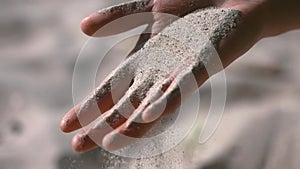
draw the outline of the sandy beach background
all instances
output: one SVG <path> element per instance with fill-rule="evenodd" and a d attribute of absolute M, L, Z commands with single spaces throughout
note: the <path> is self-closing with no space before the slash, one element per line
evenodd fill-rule
<path fill-rule="evenodd" d="M 72 107 L 72 75 L 75 62 L 81 48 L 88 38 L 80 32 L 79 23 L 88 14 L 111 4 L 116 4 L 123 1 L 93 1 L 73 0 L 61 1 L 55 0 L 49 1 L 25 0 L 21 1 L 11 0 L 0 0 L 0 146 L 0 169 L 86 169 L 103 168 L 102 161 L 109 157 L 105 156 L 98 150 L 80 154 L 74 153 L 70 144 L 72 134 L 63 134 L 59 128 L 59 122 L 66 111 Z M 191 159 L 196 166 L 222 150 L 228 145 L 235 145 L 235 139 L 241 135 L 241 126 L 254 126 L 258 124 L 248 119 L 260 117 L 264 114 L 263 118 L 268 119 L 269 116 L 277 116 L 272 112 L 288 112 L 292 112 L 294 118 L 300 118 L 299 110 L 300 90 L 300 31 L 295 31 L 273 38 L 265 39 L 259 43 L 244 56 L 234 63 L 226 70 L 228 86 L 228 94 L 225 112 L 222 123 L 212 139 L 206 145 L 199 145 L 192 149 L 188 145 L 186 150 L 192 157 Z M 198 120 L 202 121 L 209 104 L 209 85 L 207 84 L 200 89 L 204 105 L 200 111 L 203 116 Z M 114 168 L 120 168 L 119 163 Z"/>

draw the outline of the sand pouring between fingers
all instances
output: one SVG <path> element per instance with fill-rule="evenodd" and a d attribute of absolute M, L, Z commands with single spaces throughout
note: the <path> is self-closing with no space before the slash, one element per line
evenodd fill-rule
<path fill-rule="evenodd" d="M 110 83 L 110 85 L 101 85 L 95 91 L 84 103 L 81 107 L 79 114 L 85 113 L 91 106 L 93 102 L 100 98 L 99 96 L 111 89 L 114 96 L 114 86 L 121 86 L 118 84 L 123 84 L 127 87 L 122 87 L 124 91 L 118 90 L 117 96 L 113 99 L 118 102 L 112 109 L 118 110 L 121 115 L 125 114 L 128 119 L 126 123 L 130 123 L 135 119 L 127 116 L 134 113 L 132 107 L 136 107 L 132 105 L 128 98 L 135 98 L 140 106 L 147 106 L 157 99 L 157 94 L 161 93 L 161 87 L 164 81 L 172 76 L 175 78 L 182 72 L 190 71 L 195 67 L 203 66 L 210 60 L 208 52 L 210 47 L 216 47 L 222 39 L 226 37 L 237 24 L 240 18 L 240 12 L 232 9 L 222 9 L 208 8 L 195 11 L 174 22 L 157 35 L 149 40 L 142 49 L 137 52 L 116 68 L 116 69 L 103 84 Z M 129 86 L 130 82 L 123 81 L 120 79 L 126 79 L 134 82 Z M 116 141 L 112 135 L 110 141 Z M 155 127 L 155 130 L 160 130 L 160 127 Z M 171 167 L 177 168 L 175 165 Z M 125 107 L 130 107 L 132 108 L 123 108 Z M 157 124 L 159 126 L 164 124 Z"/>

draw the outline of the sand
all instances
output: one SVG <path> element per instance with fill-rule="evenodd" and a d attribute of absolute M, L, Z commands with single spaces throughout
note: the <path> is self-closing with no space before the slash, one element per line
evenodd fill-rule
<path fill-rule="evenodd" d="M 100 13 L 113 13 L 118 11 L 127 12 L 128 10 L 128 14 L 140 12 L 141 12 L 145 11 L 142 9 L 144 9 L 150 5 L 150 0 L 135 0 L 133 1 L 127 2 L 120 4 L 108 7 L 109 8 L 105 8 L 98 11 Z"/>
<path fill-rule="evenodd" d="M 58 126 L 63 114 L 73 106 L 72 97 L 72 78 L 73 68 L 78 52 L 88 37 L 81 34 L 78 25 L 82 18 L 97 8 L 101 8 L 117 2 L 115 1 L 72 1 L 48 1 L 1 1 L 1 19 L 1 54 L 0 91 L 1 95 L 0 104 L 1 108 L 0 149 L 0 169 L 14 169 L 18 168 L 27 169 L 37 168 L 52 169 L 80 169 L 101 168 L 103 159 L 105 159 L 98 149 L 87 153 L 74 153 L 70 144 L 73 134 L 62 134 Z M 300 53 L 300 31 L 295 31 L 273 38 L 269 38 L 261 41 L 250 50 L 246 55 L 239 59 L 226 70 L 228 90 L 226 109 L 222 123 L 209 144 L 202 145 L 185 150 L 184 156 L 193 151 L 199 151 L 192 156 L 193 162 L 188 164 L 198 163 L 197 169 L 210 168 L 217 166 L 203 166 L 203 164 L 220 164 L 224 158 L 236 161 L 234 169 L 245 168 L 257 159 L 258 164 L 266 164 L 268 168 L 276 169 L 289 168 L 298 169 L 299 163 L 294 157 L 299 157 L 299 138 L 300 126 L 294 125 L 294 119 L 299 123 L 300 77 Z M 209 83 L 201 87 L 201 115 L 206 116 L 207 108 L 210 104 L 210 88 Z M 274 120 L 273 110 L 288 110 L 295 113 L 291 122 L 288 118 L 281 124 Z M 97 58 L 102 50 L 104 45 L 85 51 Z M 248 135 L 243 140 L 235 139 L 230 129 L 235 129 L 241 136 Z M 19 123 L 22 128 L 21 133 L 13 132 L 12 127 L 15 123 Z M 269 137 L 268 132 L 263 132 L 274 126 L 275 134 Z M 256 119 L 249 121 L 249 116 L 258 118 L 264 116 L 264 121 L 260 123 Z M 267 137 L 260 145 L 273 145 L 271 146 L 252 146 L 261 141 L 258 139 Z M 15 100 L 23 100 L 25 107 L 19 107 Z M 261 158 L 264 150 L 271 156 Z M 86 59 L 86 66 L 93 64 L 92 60 Z M 263 127 L 259 124 L 272 124 L 270 127 Z M 200 132 L 195 132 L 196 144 Z M 290 117 L 285 111 L 281 117 Z M 285 138 L 296 138 L 294 140 L 284 141 Z M 245 126 L 254 130 L 243 130 Z M 110 66 L 107 62 L 100 67 Z M 230 147 L 225 142 L 235 145 Z M 281 140 L 277 140 L 276 136 L 280 136 Z M 196 123 L 201 124 L 202 118 Z M 252 150 L 240 153 L 246 149 Z M 115 60 L 111 59 L 111 63 L 115 63 Z M 228 149 L 224 154 L 223 149 Z M 116 165 L 116 169 L 122 168 Z M 114 164 L 118 163 L 114 159 Z"/>
<path fill-rule="evenodd" d="M 190 71 L 196 66 L 203 66 L 209 62 L 209 54 L 210 48 L 217 46 L 221 39 L 225 38 L 230 31 L 235 27 L 240 17 L 240 11 L 229 9 L 222 9 L 208 8 L 196 11 L 174 22 L 157 35 L 149 40 L 142 49 L 137 52 L 119 66 L 100 87 L 96 89 L 93 95 L 87 99 L 81 108 L 79 114 L 83 113 L 97 101 L 100 96 L 112 89 L 113 98 L 116 104 L 112 109 L 117 111 L 110 111 L 106 113 L 106 117 L 99 122 L 95 127 L 96 128 L 103 125 L 109 117 L 117 118 L 113 122 L 118 122 L 118 117 L 117 110 L 122 116 L 129 118 L 126 123 L 128 125 L 140 116 L 139 112 L 130 117 L 134 109 L 138 104 L 141 109 L 146 108 L 158 98 L 162 96 L 163 92 L 161 91 L 163 82 L 176 72 L 180 74 L 182 72 Z M 171 157 L 164 158 L 164 154 L 157 157 L 153 157 L 156 162 L 158 158 L 168 161 L 172 161 Z M 177 168 L 181 165 L 168 163 L 165 167 L 170 167 Z M 118 138 L 110 133 L 105 138 L 111 140 Z M 134 8 L 138 5 L 144 4 L 144 2 L 140 2 L 126 7 L 130 8 Z M 171 156 L 180 156 L 181 151 L 175 151 Z M 104 11 L 112 12 L 117 7 L 112 7 Z M 161 131 L 161 127 L 155 127 L 153 130 Z M 145 167 L 156 168 L 152 164 Z M 132 86 L 129 84 L 133 80 Z M 114 92 L 116 90 L 119 92 Z M 97 144 L 102 145 L 102 143 Z"/>
<path fill-rule="evenodd" d="M 114 107 L 121 112 L 124 106 L 121 102 L 128 103 L 128 98 L 129 98 L 135 95 L 139 102 L 145 98 L 150 88 L 160 87 L 164 80 L 168 78 L 179 66 L 183 69 L 187 69 L 197 65 L 203 65 L 202 62 L 207 62 L 209 59 L 206 53 L 209 49 L 211 43 L 216 46 L 222 38 L 224 38 L 231 29 L 235 27 L 240 15 L 239 11 L 228 9 L 216 9 L 211 8 L 198 10 L 173 23 L 156 36 L 148 41 L 142 49 L 133 55 L 118 67 L 100 87 L 95 90 L 94 95 L 91 95 L 85 102 L 81 108 L 79 114 L 83 113 L 102 95 L 112 89 L 114 101 L 119 101 L 118 106 Z M 134 81 L 130 88 L 126 91 L 132 79 Z M 122 92 L 126 92 L 123 98 L 122 96 Z M 152 101 L 151 97 L 147 97 Z M 143 102 L 147 105 L 147 101 Z M 113 92 L 117 90 L 119 92 Z M 123 112 L 126 114 L 129 112 Z M 121 83 L 125 85 L 120 85 Z"/>
<path fill-rule="evenodd" d="M 102 159 L 105 159 L 98 149 L 87 153 L 74 153 L 70 144 L 73 134 L 63 135 L 58 127 L 59 122 L 66 111 L 73 106 L 71 88 L 73 68 L 78 52 L 88 37 L 81 34 L 78 25 L 82 18 L 97 8 L 110 5 L 116 1 L 76 1 L 43 1 L 34 0 L 30 1 L 1 1 L 1 8 L 1 36 L 1 69 L 0 76 L 1 80 L 0 91 L 1 95 L 0 104 L 1 109 L 0 148 L 0 169 L 26 169 L 38 168 L 53 169 L 76 169 L 101 168 Z M 240 163 L 230 169 L 246 168 L 253 163 L 253 158 L 258 159 L 256 164 L 265 164 L 271 169 L 293 168 L 298 169 L 299 163 L 297 159 L 300 155 L 299 140 L 300 125 L 294 127 L 294 119 L 299 125 L 300 75 L 300 47 L 300 31 L 295 31 L 273 38 L 269 38 L 261 41 L 244 56 L 239 59 L 226 70 L 228 89 L 226 111 L 221 124 L 211 143 L 185 150 L 185 156 L 192 151 L 199 151 L 192 156 L 194 162 L 200 162 L 196 169 L 212 168 L 212 166 L 202 166 L 206 163 L 219 164 L 226 158 Z M 209 93 L 210 84 L 201 87 L 201 114 L 205 117 L 210 101 Z M 274 121 L 274 110 L 288 110 L 295 113 L 292 123 L 284 111 L 280 117 L 285 119 L 283 125 Z M 260 144 L 265 146 L 251 146 L 262 141 L 258 140 L 270 135 L 265 131 L 273 126 L 276 134 L 270 137 Z M 97 57 L 99 56 L 99 51 L 104 50 L 103 45 L 85 51 Z M 16 122 L 22 126 L 21 134 L 11 131 L 11 127 Z M 25 107 L 16 108 L 16 96 L 24 100 Z M 243 140 L 234 138 L 231 129 L 235 129 L 240 136 L 247 135 Z M 267 115 L 261 123 L 256 120 L 249 121 L 249 116 L 258 118 Z M 282 144 L 275 136 L 282 138 L 294 138 Z M 268 158 L 261 158 L 262 151 L 270 152 Z M 257 123 L 267 125 L 272 122 L 271 127 L 260 127 Z M 233 145 L 230 149 L 224 142 L 229 142 Z M 86 66 L 94 63 L 87 59 Z M 196 132 L 194 137 L 198 138 L 200 132 Z M 245 126 L 254 130 L 243 130 Z M 215 161 L 206 161 L 207 157 Z M 218 150 L 219 154 L 210 152 Z M 108 63 L 116 63 L 113 59 Z M 102 67 L 109 66 L 106 62 Z M 186 165 L 185 168 L 192 168 Z"/>
<path fill-rule="evenodd" d="M 139 95 L 138 98 L 143 99 L 146 95 L 146 94 L 153 85 L 158 85 L 174 72 L 179 65 L 186 68 L 196 65 L 203 65 L 198 63 L 208 61 L 207 55 L 204 54 L 210 49 L 207 48 L 211 42 L 215 46 L 229 33 L 231 29 L 235 27 L 239 19 L 240 13 L 239 11 L 230 9 L 218 9 L 210 8 L 198 10 L 173 23 L 156 36 L 148 41 L 142 49 L 133 55 L 118 67 L 100 87 L 95 90 L 95 94 L 90 96 L 83 105 L 79 113 L 82 112 L 100 96 L 110 90 L 115 91 L 114 86 L 119 87 L 121 86 L 116 84 L 125 79 L 122 83 L 130 84 L 125 82 L 133 80 L 135 81 L 130 87 L 126 94 L 130 97 L 134 93 Z M 122 95 L 118 93 L 114 95 L 114 100 L 119 100 Z M 129 86 L 122 86 L 123 89 Z M 141 89 L 145 87 L 145 91 Z"/>

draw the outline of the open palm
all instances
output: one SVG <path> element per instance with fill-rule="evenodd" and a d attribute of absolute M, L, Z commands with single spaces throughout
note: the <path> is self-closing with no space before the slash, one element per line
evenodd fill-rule
<path fill-rule="evenodd" d="M 118 135 L 121 134 L 135 138 L 140 138 L 163 116 L 168 114 L 174 112 L 181 102 L 181 96 L 186 95 L 197 89 L 192 87 L 185 91 L 179 91 L 179 85 L 188 85 L 191 75 L 196 81 L 198 86 L 204 83 L 209 77 L 203 65 L 203 56 L 198 56 L 202 49 L 191 50 L 185 46 L 191 46 L 191 44 L 176 44 L 177 42 L 167 39 L 168 36 L 175 37 L 179 35 L 172 34 L 173 29 L 181 29 L 181 35 L 186 35 L 193 34 L 192 42 L 201 44 L 203 42 L 197 41 L 197 33 L 192 29 L 198 27 L 202 30 L 211 30 L 204 33 L 211 41 L 215 31 L 220 31 L 218 25 L 225 25 L 231 23 L 224 28 L 225 33 L 216 40 L 212 42 L 218 52 L 224 67 L 228 65 L 245 52 L 256 42 L 262 38 L 262 23 L 257 19 L 260 3 L 260 1 L 251 2 L 242 0 L 230 0 L 221 2 L 205 0 L 147 0 L 127 3 L 120 5 L 92 14 L 82 21 L 82 31 L 91 36 L 101 36 L 119 33 L 140 25 L 145 24 L 143 20 L 135 22 L 124 27 L 114 29 L 109 32 L 97 34 L 97 30 L 113 20 L 135 13 L 146 12 L 154 12 L 167 13 L 178 16 L 186 16 L 185 18 L 197 17 L 201 15 L 202 10 L 196 10 L 209 6 L 215 6 L 218 8 L 232 8 L 237 10 L 225 10 L 222 22 L 218 22 L 208 19 L 210 25 L 214 25 L 215 27 L 205 27 L 206 21 L 195 23 L 190 29 L 178 24 L 179 20 L 174 22 L 174 26 L 168 27 L 164 30 L 166 25 L 164 21 L 163 15 L 153 14 L 154 23 L 147 27 L 155 33 L 150 36 L 145 36 L 140 39 L 140 42 L 144 42 L 151 38 L 141 50 L 139 50 L 117 67 L 83 103 L 76 106 L 66 114 L 61 123 L 61 129 L 65 132 L 71 132 L 91 123 L 94 122 L 87 130 L 83 130 L 76 134 L 73 139 L 73 147 L 76 151 L 83 152 L 101 146 L 109 150 L 115 150 L 132 143 L 132 140 L 121 139 Z M 212 12 L 207 17 L 214 17 L 220 13 Z M 225 20 L 228 15 L 233 16 L 234 20 Z M 155 34 L 163 29 L 159 35 Z M 162 111 L 157 108 L 164 107 Z M 239 15 L 242 15 L 238 23 L 238 22 Z M 171 47 L 176 45 L 176 49 Z"/>

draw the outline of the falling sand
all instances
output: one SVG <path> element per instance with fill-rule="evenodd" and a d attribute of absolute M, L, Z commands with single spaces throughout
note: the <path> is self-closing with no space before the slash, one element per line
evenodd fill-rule
<path fill-rule="evenodd" d="M 85 102 L 78 114 L 84 113 L 93 103 L 111 90 L 119 91 L 113 95 L 113 99 L 118 103 L 113 107 L 114 111 L 108 111 L 105 116 L 111 118 L 115 118 L 117 123 L 121 123 L 121 119 L 127 118 L 127 124 L 134 120 L 131 115 L 137 106 L 147 108 L 147 106 L 162 96 L 161 90 L 162 86 L 168 78 L 176 72 L 184 72 L 189 71 L 198 66 L 202 66 L 209 61 L 209 56 L 208 52 L 210 47 L 217 46 L 222 39 L 226 37 L 237 24 L 240 18 L 240 12 L 232 9 L 222 9 L 208 8 L 195 11 L 174 22 L 157 35 L 149 40 L 142 49 L 135 53 L 118 67 L 107 79 L 100 87 L 95 90 L 95 94 L 91 96 Z M 181 145 L 174 149 L 158 156 L 141 159 L 132 160 L 130 164 L 129 168 L 145 168 L 149 169 L 162 168 L 183 168 L 183 147 Z M 161 122 L 157 122 L 160 123 L 150 132 L 157 131 L 162 132 L 163 128 Z M 106 117 L 95 126 L 98 127 L 107 121 Z M 110 133 L 104 138 L 115 139 Z M 122 114 L 123 118 L 119 118 Z M 163 146 L 164 144 L 158 145 Z"/>

